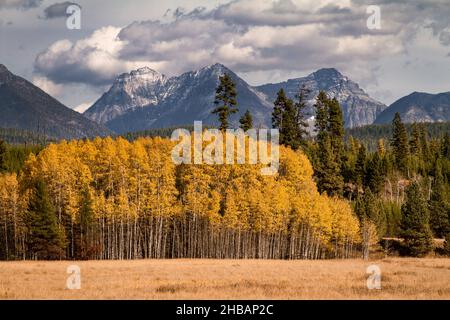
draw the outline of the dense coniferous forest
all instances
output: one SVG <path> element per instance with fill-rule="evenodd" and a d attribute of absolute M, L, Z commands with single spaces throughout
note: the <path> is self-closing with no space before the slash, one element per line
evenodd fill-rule
<path fill-rule="evenodd" d="M 302 111 L 305 105 L 303 88 L 299 88 L 296 101 L 289 99 L 281 89 L 274 104 L 273 127 L 279 129 L 281 148 L 280 167 L 277 176 L 264 176 L 260 174 L 261 165 L 175 165 L 170 155 L 175 142 L 157 136 L 169 136 L 173 130 L 169 128 L 129 134 L 124 137 L 74 141 L 35 145 L 12 145 L 0 142 L 0 259 L 126 259 L 149 258 L 232 258 L 307 259 L 365 257 L 382 245 L 386 254 L 425 256 L 434 250 L 434 238 L 446 238 L 444 246 L 435 250 L 439 254 L 450 253 L 450 142 L 447 123 L 405 125 L 397 113 L 390 126 L 372 126 L 345 131 L 341 109 L 336 99 L 331 99 L 321 92 L 316 99 L 315 135 L 309 136 Z M 237 93 L 230 79 L 222 76 L 216 95 L 216 109 L 222 129 L 228 128 L 228 116 L 240 107 L 233 103 Z M 240 123 L 246 130 L 252 127 L 251 114 L 247 112 Z"/>
<path fill-rule="evenodd" d="M 392 125 L 388 124 L 381 125 L 375 124 L 366 126 L 346 129 L 346 142 L 348 142 L 351 137 L 365 144 L 367 148 L 371 151 L 377 150 L 379 140 L 382 139 L 385 143 L 389 143 L 389 140 L 392 135 Z M 434 123 L 422 123 L 418 124 L 426 131 L 428 139 L 442 139 L 446 134 L 450 134 L 450 122 L 436 122 Z M 406 123 L 405 126 L 409 134 L 411 135 L 414 128 L 414 124 Z"/>
<path fill-rule="evenodd" d="M 33 132 L 20 129 L 8 128 L 0 128 L 0 140 L 10 144 L 39 145 L 44 145 L 51 142 L 55 142 L 57 140 L 49 138 L 45 135 L 38 134 Z"/>

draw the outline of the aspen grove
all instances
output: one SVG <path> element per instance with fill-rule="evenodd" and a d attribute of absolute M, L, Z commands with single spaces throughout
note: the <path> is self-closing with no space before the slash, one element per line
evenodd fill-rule
<path fill-rule="evenodd" d="M 132 142 L 121 138 L 97 138 L 93 140 L 67 141 L 49 145 L 37 155 L 31 154 L 20 174 L 6 173 L 0 176 L 0 259 L 100 259 L 184 258 L 281 259 L 353 258 L 358 255 L 361 240 L 358 220 L 347 201 L 319 194 L 313 178 L 313 168 L 303 152 L 280 146 L 280 165 L 278 174 L 264 177 L 260 172 L 261 166 L 248 164 L 222 165 L 175 165 L 170 156 L 175 143 L 167 139 L 158 138 L 140 138 Z M 50 255 L 41 240 L 38 247 L 32 243 L 39 233 L 45 235 L 50 227 L 33 221 L 31 202 L 43 201 L 46 196 L 50 202 L 43 207 L 52 215 L 46 218 L 57 228 L 51 234 L 59 240 L 52 242 L 53 249 Z M 41 181 L 45 186 L 37 196 L 36 181 Z"/>

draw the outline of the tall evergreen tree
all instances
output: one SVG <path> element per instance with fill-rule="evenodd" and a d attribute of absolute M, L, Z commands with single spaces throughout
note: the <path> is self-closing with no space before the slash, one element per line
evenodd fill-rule
<path fill-rule="evenodd" d="M 409 142 L 409 146 L 411 154 L 418 155 L 419 155 L 421 142 L 421 134 L 420 129 L 417 123 L 415 123 L 412 125 L 412 129 L 411 138 Z"/>
<path fill-rule="evenodd" d="M 393 130 L 393 134 L 391 142 L 391 146 L 392 146 L 395 158 L 395 163 L 397 169 L 403 172 L 407 172 L 408 157 L 409 153 L 407 132 L 405 126 L 402 121 L 399 113 L 397 112 L 394 117 L 392 124 Z"/>
<path fill-rule="evenodd" d="M 228 74 L 224 74 L 224 75 L 220 77 L 220 83 L 216 90 L 215 101 L 216 108 L 211 112 L 214 114 L 218 114 L 219 117 L 220 127 L 221 130 L 225 130 L 229 128 L 229 116 L 237 112 L 239 110 L 236 108 L 237 102 L 236 98 L 237 94 L 235 84 L 231 78 Z"/>
<path fill-rule="evenodd" d="M 436 237 L 442 238 L 446 236 L 450 231 L 450 207 L 448 203 L 448 197 L 446 194 L 445 186 L 440 163 L 441 162 L 437 161 L 435 172 L 435 175 L 432 186 L 432 191 L 431 196 L 429 201 L 430 217 L 430 223 L 433 232 Z"/>
<path fill-rule="evenodd" d="M 342 174 L 342 160 L 343 144 L 341 132 L 341 128 L 339 128 L 339 112 L 336 108 L 340 108 L 336 101 L 330 101 L 322 90 L 317 97 L 315 106 L 316 112 L 316 118 L 315 129 L 317 133 L 316 137 L 318 150 L 318 159 L 315 172 L 319 191 L 324 192 L 331 196 L 342 195 L 343 191 L 344 181 Z M 333 111 L 329 112 L 331 108 Z M 336 140 L 341 139 L 341 141 Z"/>
<path fill-rule="evenodd" d="M 240 123 L 240 128 L 245 131 L 246 131 L 253 128 L 253 118 L 248 109 L 239 121 Z"/>
<path fill-rule="evenodd" d="M 296 109 L 296 121 L 297 138 L 302 146 L 306 146 L 307 144 L 308 129 L 309 125 L 305 118 L 305 111 L 307 107 L 306 102 L 308 96 L 311 91 L 304 85 L 299 89 L 299 93 L 296 97 L 297 101 L 295 105 Z"/>
<path fill-rule="evenodd" d="M 364 197 L 366 205 L 367 215 L 372 222 L 376 225 L 377 235 L 382 236 L 386 233 L 387 229 L 386 225 L 387 221 L 385 213 L 380 209 L 382 208 L 381 203 L 379 199 L 375 194 L 371 192 L 370 188 L 367 188 L 364 193 Z"/>
<path fill-rule="evenodd" d="M 317 185 L 319 192 L 323 193 L 324 192 L 331 196 L 341 196 L 343 192 L 343 187 L 344 183 L 342 175 L 340 173 L 340 168 L 336 162 L 333 155 L 331 146 L 331 142 L 328 134 L 320 144 L 319 149 L 320 147 L 318 158 L 319 161 L 318 166 L 315 171 L 315 175 L 317 179 Z"/>
<path fill-rule="evenodd" d="M 36 180 L 28 206 L 27 213 L 27 225 L 29 233 L 28 242 L 29 250 L 32 254 L 33 258 L 49 260 L 61 259 L 64 258 L 64 247 L 65 245 L 62 232 L 59 229 L 57 223 L 57 219 L 55 210 L 49 199 L 46 186 L 44 180 Z"/>
<path fill-rule="evenodd" d="M 446 133 L 442 140 L 441 145 L 441 154 L 444 159 L 450 159 L 450 135 L 447 133 Z"/>
<path fill-rule="evenodd" d="M 324 91 L 320 91 L 316 99 L 315 108 L 316 113 L 315 122 L 315 130 L 317 134 L 317 140 L 320 141 L 324 135 L 328 135 L 329 110 L 328 112 L 329 99 Z"/>
<path fill-rule="evenodd" d="M 427 131 L 424 125 L 422 123 L 419 127 L 419 135 L 420 139 L 419 150 L 422 156 L 422 160 L 426 162 L 430 161 L 430 152 L 429 139 Z"/>
<path fill-rule="evenodd" d="M 402 206 L 401 234 L 404 240 L 404 244 L 410 256 L 423 256 L 432 250 L 433 239 L 431 230 L 429 224 L 429 213 L 427 203 L 424 198 L 420 186 L 418 182 L 414 182 L 407 188 L 406 193 L 407 198 L 406 201 Z"/>
<path fill-rule="evenodd" d="M 382 165 L 382 161 L 378 153 L 379 152 L 375 152 L 371 159 L 368 162 L 365 173 L 365 185 L 370 189 L 373 194 L 378 195 L 380 194 L 383 188 L 384 184 L 384 177 Z"/>
<path fill-rule="evenodd" d="M 329 114 L 328 121 L 328 129 L 330 134 L 332 147 L 332 151 L 335 157 L 335 160 L 340 167 L 342 164 L 342 158 L 344 150 L 344 146 L 343 139 L 345 134 L 343 117 L 341 108 L 336 98 L 331 99 L 333 100 L 328 100 L 328 110 Z"/>
<path fill-rule="evenodd" d="M 285 93 L 284 89 L 280 89 L 277 94 L 277 97 L 274 103 L 274 108 L 272 114 L 272 127 L 276 129 L 281 129 L 283 125 L 283 115 L 285 107 L 286 104 L 288 99 Z"/>
<path fill-rule="evenodd" d="M 296 107 L 293 101 L 287 97 L 283 89 L 280 89 L 277 95 L 277 98 L 274 103 L 274 109 L 272 115 L 272 124 L 273 128 L 279 129 L 280 136 L 279 138 L 280 144 L 291 147 L 293 150 L 297 150 L 300 146 L 300 142 L 298 137 L 298 132 Z"/>
<path fill-rule="evenodd" d="M 358 153 L 355 165 L 354 176 L 355 182 L 356 182 L 358 186 L 362 187 L 364 182 L 364 178 L 366 170 L 366 157 L 367 157 L 366 153 L 366 149 L 364 145 L 365 144 L 361 144 L 358 149 Z"/>

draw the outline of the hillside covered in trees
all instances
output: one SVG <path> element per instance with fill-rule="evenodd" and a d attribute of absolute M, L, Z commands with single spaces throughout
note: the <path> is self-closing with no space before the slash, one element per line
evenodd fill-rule
<path fill-rule="evenodd" d="M 359 141 L 365 144 L 368 150 L 373 151 L 377 150 L 380 139 L 384 142 L 386 146 L 388 145 L 392 136 L 392 124 L 373 124 L 366 126 L 346 129 L 345 134 L 346 142 L 349 142 L 350 137 Z M 418 125 L 424 133 L 425 132 L 428 139 L 441 139 L 450 134 L 450 122 L 436 122 L 434 123 L 423 123 L 417 124 L 405 123 L 405 127 L 409 135 L 413 134 L 414 128 Z"/>

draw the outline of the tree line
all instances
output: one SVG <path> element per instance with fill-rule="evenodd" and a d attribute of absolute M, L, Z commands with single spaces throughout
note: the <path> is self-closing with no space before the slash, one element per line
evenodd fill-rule
<path fill-rule="evenodd" d="M 450 252 L 449 191 L 450 145 L 448 136 L 430 138 L 424 125 L 414 124 L 408 132 L 398 113 L 393 120 L 390 139 L 379 138 L 373 151 L 366 143 L 345 134 L 342 111 L 338 102 L 321 91 L 315 101 L 316 119 L 312 135 L 303 114 L 309 92 L 302 86 L 294 100 L 287 97 L 283 89 L 278 92 L 272 115 L 272 126 L 280 130 L 281 156 L 280 170 L 277 176 L 266 177 L 259 174 L 260 167 L 252 165 L 174 165 L 169 155 L 174 142 L 158 137 L 144 138 L 139 134 L 131 134 L 125 139 L 121 137 L 53 143 L 42 149 L 22 151 L 22 160 L 14 164 L 13 147 L 0 143 L 0 211 L 0 259 L 125 259 L 148 258 L 236 258 L 309 259 L 362 256 L 367 258 L 371 249 L 384 238 L 401 238 L 405 255 L 422 256 L 431 251 L 433 237 L 448 237 L 442 252 Z M 236 86 L 228 75 L 223 75 L 216 91 L 215 110 L 222 130 L 229 128 L 229 117 L 238 111 Z M 252 114 L 247 110 L 238 122 L 244 131 L 253 127 Z"/>
<path fill-rule="evenodd" d="M 18 175 L 11 173 L 3 174 L 0 179 L 0 259 L 125 259 L 148 258 L 246 258 L 285 259 L 339 257 L 351 257 L 357 255 L 359 239 L 359 226 L 348 201 L 319 194 L 312 177 L 313 169 L 304 153 L 281 147 L 280 175 L 276 176 L 261 176 L 259 165 L 174 165 L 170 154 L 175 142 L 160 138 L 143 138 L 130 142 L 122 138 L 98 138 L 94 140 L 63 142 L 49 145 L 36 156 L 31 155 Z"/>
<path fill-rule="evenodd" d="M 348 144 L 350 137 L 364 143 L 368 150 L 372 152 L 377 150 L 380 138 L 386 141 L 386 137 L 392 137 L 392 124 L 373 124 L 361 127 L 349 128 L 345 129 L 345 140 Z M 423 123 L 418 124 L 410 123 L 405 123 L 405 125 L 408 135 L 412 135 L 414 128 L 418 125 L 425 132 L 429 140 L 441 139 L 450 132 L 450 121 L 445 122 Z"/>
<path fill-rule="evenodd" d="M 351 130 L 346 135 L 341 108 L 337 99 L 328 97 L 325 92 L 319 92 L 314 106 L 316 115 L 313 136 L 309 135 L 308 126 L 304 113 L 309 92 L 303 85 L 294 99 L 288 98 L 282 88 L 277 94 L 272 115 L 272 126 L 280 130 L 280 143 L 295 150 L 301 149 L 307 154 L 314 168 L 314 177 L 319 193 L 334 197 L 345 198 L 352 202 L 352 206 L 360 224 L 363 256 L 367 258 L 371 246 L 386 237 L 402 238 L 401 249 L 403 253 L 414 256 L 423 256 L 433 250 L 433 237 L 446 239 L 442 252 L 450 254 L 450 205 L 449 201 L 450 161 L 450 142 L 448 128 L 448 123 L 434 124 L 403 124 L 399 113 L 395 114 L 391 126 L 373 126 Z M 219 117 L 221 128 L 228 128 L 228 122 L 223 120 L 236 111 L 235 104 L 236 93 L 230 78 L 226 75 L 221 78 L 220 92 L 216 96 L 223 107 L 213 112 L 222 112 Z M 224 88 L 232 88 L 228 91 L 230 99 L 225 99 Z M 252 118 L 247 114 L 239 120 L 242 125 L 246 118 Z M 361 140 L 355 139 L 350 133 L 358 133 Z M 374 137 L 378 138 L 374 149 Z M 245 129 L 252 128 L 250 123 Z"/>

